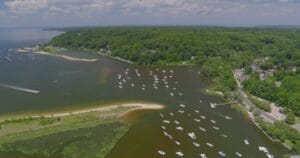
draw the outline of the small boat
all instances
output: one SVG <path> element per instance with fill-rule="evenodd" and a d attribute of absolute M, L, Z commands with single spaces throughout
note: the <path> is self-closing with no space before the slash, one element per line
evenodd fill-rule
<path fill-rule="evenodd" d="M 121 85 L 119 85 L 119 88 L 122 89 L 124 87 Z"/>
<path fill-rule="evenodd" d="M 176 127 L 177 130 L 182 131 L 183 131 L 183 128 L 181 127 Z"/>
<path fill-rule="evenodd" d="M 210 120 L 211 123 L 216 124 L 216 121 L 214 120 Z"/>
<path fill-rule="evenodd" d="M 269 153 L 268 149 L 262 146 L 259 146 L 259 151 L 261 151 L 265 153 Z"/>
<path fill-rule="evenodd" d="M 213 129 L 218 130 L 221 128 L 214 126 L 213 125 Z"/>
<path fill-rule="evenodd" d="M 185 155 L 181 152 L 179 151 L 175 153 L 177 156 L 182 157 Z"/>
<path fill-rule="evenodd" d="M 207 158 L 206 154 L 205 153 L 201 153 L 200 156 L 202 158 Z"/>
<path fill-rule="evenodd" d="M 201 103 L 202 103 L 202 100 L 198 101 Z"/>
<path fill-rule="evenodd" d="M 181 145 L 181 143 L 177 141 L 175 141 L 176 145 Z"/>
<path fill-rule="evenodd" d="M 210 143 L 206 143 L 206 144 L 208 147 L 212 147 L 214 146 Z"/>
<path fill-rule="evenodd" d="M 196 139 L 197 138 L 195 134 L 196 133 L 190 132 L 192 133 L 188 133 L 188 136 L 193 139 Z"/>
<path fill-rule="evenodd" d="M 170 93 L 170 96 L 174 96 L 174 93 Z"/>
<path fill-rule="evenodd" d="M 171 112 L 170 115 L 173 116 L 174 116 L 174 113 Z"/>
<path fill-rule="evenodd" d="M 228 136 L 224 134 L 220 135 L 225 138 L 228 138 Z"/>
<path fill-rule="evenodd" d="M 168 135 L 169 139 L 171 139 L 172 141 L 173 138 L 170 134 Z"/>
<path fill-rule="evenodd" d="M 196 143 L 198 142 L 193 142 L 193 145 L 196 147 L 200 147 L 200 144 Z"/>
<path fill-rule="evenodd" d="M 184 113 L 184 111 L 182 110 L 178 110 L 179 113 Z"/>
<path fill-rule="evenodd" d="M 265 155 L 269 158 L 274 158 L 274 156 L 268 153 L 268 154 Z"/>
<path fill-rule="evenodd" d="M 216 108 L 216 104 L 214 103 L 210 103 L 211 108 Z"/>
<path fill-rule="evenodd" d="M 204 132 L 206 132 L 206 129 L 201 127 L 199 127 L 200 130 Z"/>
<path fill-rule="evenodd" d="M 201 120 L 202 119 L 206 119 L 206 116 L 200 115 Z"/>
<path fill-rule="evenodd" d="M 221 157 L 225 157 L 226 155 L 224 152 L 220 151 L 218 153 Z"/>
<path fill-rule="evenodd" d="M 239 156 L 237 157 L 242 157 L 242 154 L 238 153 L 240 152 L 235 152 L 235 155 Z"/>
<path fill-rule="evenodd" d="M 164 123 L 169 124 L 171 122 L 168 120 L 163 120 Z"/>
<path fill-rule="evenodd" d="M 199 110 L 195 110 L 194 109 L 195 113 L 199 113 Z"/>
<path fill-rule="evenodd" d="M 181 123 L 179 121 L 175 120 L 174 123 L 178 125 L 179 124 Z"/>
<path fill-rule="evenodd" d="M 161 155 L 166 155 L 166 153 L 164 151 L 160 150 L 157 152 Z"/>
<path fill-rule="evenodd" d="M 201 120 L 199 119 L 194 119 L 195 122 L 201 122 Z"/>
<path fill-rule="evenodd" d="M 183 108 L 185 108 L 187 106 L 183 104 L 178 105 Z"/>
<path fill-rule="evenodd" d="M 178 93 L 180 97 L 181 96 L 184 94 L 180 92 Z"/>
<path fill-rule="evenodd" d="M 166 136 L 170 135 L 168 133 L 164 131 L 165 132 L 163 132 L 165 136 Z"/>
<path fill-rule="evenodd" d="M 247 145 L 249 145 L 249 141 L 248 140 L 244 140 L 244 143 Z"/>
<path fill-rule="evenodd" d="M 160 112 L 160 117 L 163 118 L 165 116 L 161 113 Z"/>
<path fill-rule="evenodd" d="M 145 88 L 144 87 L 141 88 L 144 92 Z"/>
<path fill-rule="evenodd" d="M 229 116 L 224 117 L 228 120 L 229 120 L 233 119 Z"/>
<path fill-rule="evenodd" d="M 166 128 L 165 126 L 161 126 L 161 127 L 164 131 Z"/>

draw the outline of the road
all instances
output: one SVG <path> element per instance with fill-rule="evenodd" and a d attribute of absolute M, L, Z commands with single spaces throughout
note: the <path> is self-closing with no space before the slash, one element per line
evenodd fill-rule
<path fill-rule="evenodd" d="M 238 93 L 240 99 L 243 103 L 244 104 L 247 111 L 250 111 L 251 107 L 252 108 L 256 111 L 260 112 L 261 113 L 261 117 L 265 119 L 267 121 L 273 123 L 280 120 L 277 119 L 277 118 L 266 112 L 260 109 L 254 104 L 249 100 L 246 94 L 243 90 L 243 86 L 242 85 L 238 79 L 238 75 L 239 76 L 241 75 L 241 71 L 235 70 L 233 71 L 235 80 L 237 84 L 237 88 L 236 92 Z"/>

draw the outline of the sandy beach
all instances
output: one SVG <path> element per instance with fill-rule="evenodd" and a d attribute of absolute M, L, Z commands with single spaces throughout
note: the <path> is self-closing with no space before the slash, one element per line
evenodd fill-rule
<path fill-rule="evenodd" d="M 47 113 L 35 114 L 31 114 L 21 115 L 13 117 L 13 116 L 7 119 L 4 119 L 0 121 L 1 122 L 8 120 L 13 121 L 11 120 L 16 120 L 30 118 L 39 118 L 43 117 L 48 118 L 67 117 L 66 116 L 82 114 L 87 113 L 101 111 L 101 112 L 113 110 L 118 108 L 127 107 L 132 107 L 132 108 L 120 114 L 119 117 L 121 117 L 133 111 L 140 110 L 159 110 L 164 108 L 165 106 L 159 104 L 143 103 L 128 103 L 120 104 L 121 103 L 113 105 L 107 106 L 102 106 L 90 108 L 83 109 L 77 110 L 73 110 L 66 112 L 59 112 Z"/>
<path fill-rule="evenodd" d="M 72 57 L 65 55 L 58 54 L 54 54 L 42 51 L 34 51 L 33 53 L 37 54 L 46 55 L 58 57 L 63 58 L 67 60 L 74 61 L 89 62 L 94 62 L 99 60 L 97 59 L 90 59 L 78 58 Z"/>

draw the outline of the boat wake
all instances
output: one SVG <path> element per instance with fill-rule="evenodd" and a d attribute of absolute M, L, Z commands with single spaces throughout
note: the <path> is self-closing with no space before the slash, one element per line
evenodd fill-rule
<path fill-rule="evenodd" d="M 40 91 L 36 90 L 29 89 L 21 87 L 14 86 L 5 84 L 1 84 L 0 82 L 0 87 L 11 89 L 24 92 L 36 94 L 40 93 Z"/>

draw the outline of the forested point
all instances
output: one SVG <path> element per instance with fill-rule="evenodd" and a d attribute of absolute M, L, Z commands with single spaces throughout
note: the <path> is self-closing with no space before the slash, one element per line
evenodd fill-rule
<path fill-rule="evenodd" d="M 219 85 L 218 90 L 225 92 L 234 90 L 236 85 L 232 73 L 232 69 L 239 69 L 243 68 L 245 73 L 250 78 L 244 82 L 245 88 L 252 94 L 276 103 L 285 108 L 287 112 L 291 111 L 300 117 L 300 29 L 285 28 L 233 28 L 211 27 L 103 27 L 101 28 L 92 28 L 70 29 L 65 33 L 55 38 L 48 43 L 52 46 L 103 54 L 129 60 L 141 65 L 163 65 L 174 64 L 178 65 L 189 64 L 198 64 L 202 65 L 202 75 L 218 78 Z M 269 73 L 273 73 L 267 76 L 263 79 L 260 78 L 261 73 Z M 257 66 L 259 71 L 252 67 Z"/>

